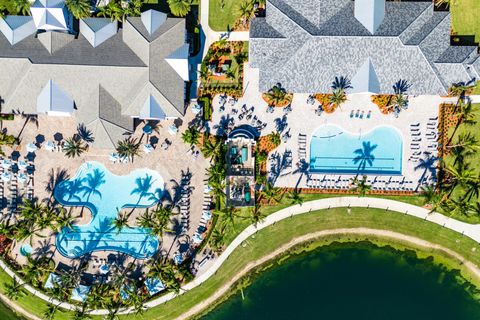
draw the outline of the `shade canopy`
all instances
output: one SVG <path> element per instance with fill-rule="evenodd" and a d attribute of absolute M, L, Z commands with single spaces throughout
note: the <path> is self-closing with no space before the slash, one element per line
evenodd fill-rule
<path fill-rule="evenodd" d="M 0 18 L 0 30 L 10 43 L 13 45 L 19 42 L 25 38 L 35 33 L 37 29 L 33 20 L 32 16 L 18 16 L 8 15 L 3 18 Z"/>
<path fill-rule="evenodd" d="M 68 21 L 68 12 L 66 8 L 64 0 L 36 0 L 30 8 L 32 18 L 33 18 L 36 28 L 39 29 L 48 31 L 57 30 L 61 30 L 65 31 L 69 29 L 67 21 Z"/>
<path fill-rule="evenodd" d="M 164 59 L 176 72 L 184 81 L 189 81 L 189 64 L 188 60 L 189 54 L 189 44 L 185 43 L 180 47 Z"/>
<path fill-rule="evenodd" d="M 166 288 L 165 287 L 161 280 L 157 278 L 148 278 L 145 282 L 145 286 L 147 289 L 150 295 L 153 295 L 164 290 Z"/>
<path fill-rule="evenodd" d="M 50 79 L 37 98 L 37 112 L 42 113 L 46 113 L 50 115 L 59 116 L 66 116 L 70 115 L 73 111 L 74 107 L 74 101 L 56 84 Z"/>
<path fill-rule="evenodd" d="M 150 35 L 154 33 L 166 20 L 168 16 L 164 13 L 151 9 L 141 13 L 141 20 Z"/>
<path fill-rule="evenodd" d="M 90 290 L 90 286 L 80 285 L 79 285 L 72 290 L 72 294 L 71 299 L 74 300 L 81 302 L 83 302 L 87 300 L 88 294 Z"/>
<path fill-rule="evenodd" d="M 50 273 L 44 286 L 45 289 L 53 289 L 57 284 L 57 286 L 61 284 L 61 277 L 58 275 L 54 273 Z"/>
<path fill-rule="evenodd" d="M 146 100 L 141 110 L 140 111 L 139 117 L 140 119 L 151 120 L 162 120 L 166 118 L 166 114 L 165 113 L 158 102 L 157 101 L 152 95 L 149 95 Z"/>

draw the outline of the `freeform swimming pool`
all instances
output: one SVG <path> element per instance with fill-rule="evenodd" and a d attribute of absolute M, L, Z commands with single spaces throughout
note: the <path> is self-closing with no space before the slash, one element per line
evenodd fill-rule
<path fill-rule="evenodd" d="M 324 125 L 315 131 L 312 137 L 310 145 L 310 171 L 323 173 L 360 174 L 402 174 L 402 151 L 403 145 L 402 138 L 395 128 L 384 126 L 377 127 L 366 133 L 352 134 L 335 125 Z"/>
<path fill-rule="evenodd" d="M 60 253 L 66 257 L 73 258 L 79 257 L 89 252 L 102 250 L 123 252 L 139 259 L 148 258 L 156 252 L 158 245 L 158 239 L 149 233 L 149 230 L 140 227 L 116 229 L 112 226 L 112 222 L 117 216 L 120 209 L 125 208 L 143 207 L 144 208 L 152 206 L 159 201 L 164 187 L 164 182 L 158 172 L 146 169 L 138 169 L 125 176 L 117 176 L 111 173 L 101 164 L 97 162 L 87 162 L 80 167 L 74 177 L 62 182 L 55 188 L 54 196 L 58 202 L 65 206 L 85 206 L 89 208 L 92 214 L 92 220 L 86 225 L 76 225 L 71 228 L 63 228 L 56 238 L 56 244 Z"/>

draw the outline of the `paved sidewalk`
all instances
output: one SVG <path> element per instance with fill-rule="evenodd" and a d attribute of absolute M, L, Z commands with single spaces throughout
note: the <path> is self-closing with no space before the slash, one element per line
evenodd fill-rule
<path fill-rule="evenodd" d="M 200 285 L 216 273 L 216 272 L 234 251 L 239 246 L 259 230 L 263 229 L 277 222 L 297 215 L 319 210 L 340 207 L 358 207 L 384 209 L 392 211 L 392 214 L 406 214 L 420 218 L 440 225 L 462 234 L 480 243 L 480 225 L 474 225 L 455 220 L 438 213 L 430 213 L 430 211 L 424 208 L 402 202 L 380 198 L 360 197 L 349 197 L 339 197 L 323 199 L 306 202 L 302 206 L 297 205 L 286 208 L 267 216 L 263 222 L 258 224 L 257 227 L 251 225 L 238 235 L 207 271 L 183 287 L 180 294 L 192 289 Z M 26 290 L 40 298 L 53 304 L 57 304 L 62 308 L 69 310 L 75 310 L 75 306 L 66 302 L 61 302 L 48 296 L 29 285 L 24 285 Z M 148 308 L 155 307 L 176 297 L 175 293 L 170 293 L 148 302 L 144 305 Z M 19 283 L 24 283 L 4 262 L 0 260 L 0 267 L 6 271 L 9 275 L 16 278 Z M 108 310 L 98 309 L 100 310 L 94 310 L 89 314 L 96 315 L 104 315 L 108 314 Z M 119 312 L 123 314 L 133 312 L 129 309 Z"/>

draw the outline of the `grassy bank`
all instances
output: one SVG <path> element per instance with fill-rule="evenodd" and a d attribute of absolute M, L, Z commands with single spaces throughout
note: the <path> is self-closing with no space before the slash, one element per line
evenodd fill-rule
<path fill-rule="evenodd" d="M 429 222 L 416 218 L 395 212 L 376 209 L 354 208 L 348 214 L 346 208 L 336 208 L 328 210 L 324 210 L 308 213 L 284 220 L 258 232 L 254 239 L 249 239 L 244 247 L 240 247 L 231 255 L 214 276 L 198 287 L 178 297 L 174 300 L 149 310 L 142 316 L 121 316 L 122 319 L 161 319 L 174 319 L 197 304 L 210 296 L 244 268 L 250 261 L 257 260 L 282 245 L 300 236 L 318 231 L 330 229 L 363 227 L 389 230 L 417 237 L 440 245 L 457 252 L 464 257 L 476 264 L 480 264 L 480 257 L 471 249 L 480 250 L 480 246 L 474 241 L 455 232 Z M 20 306 L 29 312 L 40 317 L 47 306 L 42 300 L 29 295 L 16 301 Z M 5 292 L 4 283 L 10 281 L 8 276 L 2 271 L 0 275 L 0 292 Z M 71 317 L 71 313 L 61 312 L 54 319 L 67 319 Z M 450 266 L 461 268 L 455 261 L 451 261 Z M 423 250 L 422 255 L 430 255 L 433 253 Z M 464 277 L 471 280 L 469 274 L 464 274 Z M 444 261 L 449 261 L 446 257 Z"/>
<path fill-rule="evenodd" d="M 476 0 L 456 0 L 450 2 L 450 9 L 452 17 L 452 28 L 455 33 L 459 35 L 466 36 L 474 36 L 477 43 L 480 43 L 480 24 L 479 19 L 480 5 L 480 1 Z"/>
<path fill-rule="evenodd" d="M 232 28 L 239 17 L 238 10 L 239 2 L 231 0 L 209 0 L 209 25 L 212 30 L 220 32 L 224 32 Z"/>

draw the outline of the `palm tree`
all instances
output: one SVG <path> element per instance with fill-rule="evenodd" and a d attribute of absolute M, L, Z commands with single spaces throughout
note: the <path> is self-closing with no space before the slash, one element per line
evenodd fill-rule
<path fill-rule="evenodd" d="M 7 133 L 5 132 L 0 132 L 0 155 L 5 156 L 5 154 L 1 146 L 5 145 L 10 147 L 17 143 L 18 143 L 18 139 L 12 135 L 5 134 Z"/>
<path fill-rule="evenodd" d="M 279 193 L 278 189 L 275 188 L 271 182 L 267 182 L 264 187 L 261 193 L 261 197 L 263 197 L 269 204 L 273 203 L 274 204 L 278 203 L 280 199 L 279 198 Z"/>
<path fill-rule="evenodd" d="M 452 194 L 457 187 L 464 187 L 469 181 L 473 181 L 476 177 L 474 175 L 474 170 L 470 169 L 468 165 L 464 164 L 460 164 L 459 166 L 447 166 L 443 169 L 450 175 L 445 179 L 445 183 L 441 185 L 448 190 L 447 199 Z"/>
<path fill-rule="evenodd" d="M 238 217 L 238 209 L 234 207 L 226 207 L 219 211 L 214 212 L 223 219 L 221 221 L 222 228 L 224 231 L 227 227 L 232 226 L 234 230 L 235 228 L 235 218 Z"/>
<path fill-rule="evenodd" d="M 139 156 L 140 152 L 140 144 L 141 144 L 136 138 L 128 137 L 123 140 L 119 141 L 116 150 L 118 154 L 121 158 L 128 158 L 133 162 L 135 156 Z"/>
<path fill-rule="evenodd" d="M 225 144 L 224 140 L 218 137 L 216 137 L 213 139 L 209 139 L 209 138 L 205 136 L 204 138 L 204 142 L 201 150 L 205 157 L 207 158 L 211 158 L 211 161 L 217 161 L 220 156 L 221 158 L 224 154 L 225 148 Z"/>
<path fill-rule="evenodd" d="M 179 17 L 183 17 L 187 15 L 190 11 L 191 6 L 192 2 L 191 0 L 167 0 L 170 10 L 172 14 Z"/>
<path fill-rule="evenodd" d="M 408 99 L 405 95 L 401 94 L 397 94 L 395 95 L 394 95 L 390 102 L 389 108 L 392 108 L 398 112 L 402 109 L 406 109 L 406 108 L 408 105 Z"/>
<path fill-rule="evenodd" d="M 440 204 L 442 197 L 435 189 L 436 188 L 432 185 L 422 186 L 420 195 L 424 200 L 424 204 L 427 205 L 431 205 L 432 207 L 432 211 L 435 211 L 438 206 Z"/>
<path fill-rule="evenodd" d="M 129 3 L 128 10 L 129 8 L 128 14 L 133 17 L 137 17 L 141 15 L 141 9 L 144 2 L 143 0 L 131 0 Z"/>
<path fill-rule="evenodd" d="M 211 183 L 218 183 L 222 182 L 225 178 L 225 167 L 222 165 L 214 165 L 206 169 L 206 171 L 208 176 L 208 182 Z"/>
<path fill-rule="evenodd" d="M 354 154 L 358 155 L 353 159 L 354 164 L 358 164 L 358 168 L 356 176 L 357 178 L 359 173 L 364 171 L 366 167 L 366 165 L 372 166 L 375 159 L 373 152 L 377 147 L 377 145 L 371 145 L 371 141 L 363 141 L 362 144 L 362 148 L 361 148 L 354 150 Z"/>
<path fill-rule="evenodd" d="M 66 139 L 65 143 L 63 147 L 63 151 L 68 158 L 74 158 L 79 156 L 84 152 L 87 150 L 87 146 L 80 141 L 79 139 L 75 139 L 74 137 L 69 137 L 71 138 Z"/>
<path fill-rule="evenodd" d="M 460 215 L 461 216 L 469 216 L 473 211 L 473 206 L 467 200 L 463 199 L 458 200 L 454 199 L 448 199 L 448 200 L 444 202 L 442 206 L 444 211 L 450 213 L 450 216 Z"/>
<path fill-rule="evenodd" d="M 92 131 L 88 129 L 85 125 L 85 124 L 82 123 L 77 126 L 77 133 L 78 137 L 86 143 L 88 144 L 93 143 L 95 139 L 94 139 Z M 85 1 L 85 0 L 78 0 L 79 1 Z M 77 0 L 73 0 L 73 1 L 77 1 Z M 88 0 L 86 0 L 86 1 L 88 2 Z"/>
<path fill-rule="evenodd" d="M 116 218 L 111 221 L 112 226 L 117 230 L 117 234 L 120 233 L 121 229 L 129 227 L 128 224 L 129 214 L 125 212 L 121 212 L 119 213 L 118 213 Z"/>
<path fill-rule="evenodd" d="M 303 204 L 304 200 L 300 193 L 297 189 L 294 189 L 294 190 L 287 193 L 286 197 L 290 200 L 292 205 L 297 205 L 297 204 L 301 206 Z"/>
<path fill-rule="evenodd" d="M 280 86 L 282 85 L 278 84 L 274 86 L 273 86 L 268 92 L 264 94 L 265 96 L 271 104 L 275 105 L 279 105 L 283 104 L 288 101 L 289 102 L 291 98 L 287 93 L 285 89 Z"/>
<path fill-rule="evenodd" d="M 351 82 L 347 77 L 341 76 L 339 77 L 335 77 L 334 81 L 332 83 L 331 87 L 334 91 L 339 89 L 344 91 L 347 89 L 352 89 Z"/>
<path fill-rule="evenodd" d="M 198 144 L 198 141 L 200 137 L 200 133 L 197 129 L 193 127 L 189 127 L 182 135 L 182 140 L 186 143 L 191 145 L 192 146 Z"/>
<path fill-rule="evenodd" d="M 332 93 L 329 98 L 329 102 L 335 106 L 338 106 L 345 102 L 347 99 L 345 92 L 343 89 L 334 89 Z"/>
<path fill-rule="evenodd" d="M 269 134 L 268 137 L 271 143 L 276 146 L 279 146 L 281 142 L 281 136 L 279 132 L 273 132 Z"/>
<path fill-rule="evenodd" d="M 209 244 L 212 249 L 216 252 L 218 252 L 221 250 L 225 243 L 224 238 L 225 235 L 224 230 L 219 230 L 219 228 L 215 228 L 212 232 L 212 233 L 209 240 Z"/>
<path fill-rule="evenodd" d="M 30 15 L 30 10 L 31 2 L 28 0 L 15 0 L 13 1 L 15 8 L 15 10 L 17 14 L 20 14 L 25 16 Z"/>
<path fill-rule="evenodd" d="M 58 309 L 59 305 L 55 304 L 53 304 L 49 303 L 43 314 L 44 319 L 49 320 L 53 320 Z"/>
<path fill-rule="evenodd" d="M 438 6 L 444 5 L 448 8 L 450 5 L 450 0 L 434 0 L 435 5 Z"/>
<path fill-rule="evenodd" d="M 22 288 L 24 284 L 19 283 L 15 277 L 13 277 L 11 282 L 7 283 L 4 284 L 5 294 L 8 298 L 12 300 L 16 300 L 21 297 L 25 296 L 26 294 L 25 290 Z"/>
<path fill-rule="evenodd" d="M 85 0 L 66 0 L 65 3 L 68 9 L 76 19 L 80 19 L 85 18 L 90 16 L 91 7 L 90 2 L 91 1 Z"/>
<path fill-rule="evenodd" d="M 464 82 L 458 82 L 460 83 L 455 83 L 451 86 L 449 91 L 452 96 L 460 97 L 460 100 L 464 100 L 462 99 L 464 98 L 466 93 L 474 87 L 474 85 L 468 85 Z M 436 0 L 436 2 L 449 2 L 449 0 Z"/>
<path fill-rule="evenodd" d="M 243 0 L 238 6 L 237 10 L 238 16 L 242 19 L 242 23 L 245 27 L 247 24 L 251 17 L 253 17 L 255 12 L 254 9 L 254 2 L 250 0 Z"/>
<path fill-rule="evenodd" d="M 466 181 L 465 184 L 465 192 L 463 196 L 463 199 L 465 199 L 470 202 L 470 201 L 474 196 L 477 200 L 480 194 L 480 176 L 479 176 L 475 179 L 471 179 Z"/>
<path fill-rule="evenodd" d="M 357 177 L 354 177 L 352 180 L 353 187 L 350 190 L 355 193 L 359 193 L 357 194 L 362 197 L 366 195 L 366 193 L 370 191 L 371 189 L 371 185 L 368 185 L 367 182 L 367 177 L 365 174 L 360 181 Z"/>
<path fill-rule="evenodd" d="M 266 216 L 261 210 L 260 205 L 258 204 L 254 204 L 256 205 L 250 208 L 249 209 L 249 217 L 252 224 L 256 227 L 257 227 L 258 223 L 263 222 L 263 221 Z"/>

